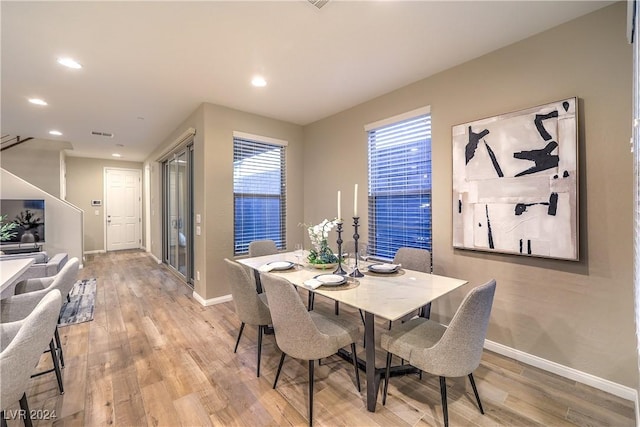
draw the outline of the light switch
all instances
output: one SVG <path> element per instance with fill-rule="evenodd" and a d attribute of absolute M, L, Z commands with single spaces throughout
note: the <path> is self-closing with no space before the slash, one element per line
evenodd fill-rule
<path fill-rule="evenodd" d="M 200 226 L 196 226 L 196 235 L 201 235 L 201 228 Z"/>
<path fill-rule="evenodd" d="M 200 214 L 196 214 L 196 223 L 199 224 L 201 223 L 201 216 Z"/>

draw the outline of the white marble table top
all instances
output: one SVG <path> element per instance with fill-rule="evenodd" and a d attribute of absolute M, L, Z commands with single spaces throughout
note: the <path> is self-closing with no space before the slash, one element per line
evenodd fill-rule
<path fill-rule="evenodd" d="M 324 271 L 307 266 L 302 267 L 298 266 L 295 270 L 279 271 L 270 272 L 288 280 L 295 285 L 383 318 L 394 321 L 440 297 L 468 283 L 464 280 L 403 269 L 400 274 L 385 275 L 379 274 L 367 274 L 363 277 L 357 279 L 360 285 L 352 289 L 340 290 L 327 290 L 322 286 L 314 290 L 310 289 L 304 285 L 305 281 L 323 273 L 332 273 L 333 269 Z M 238 262 L 256 269 L 270 262 L 277 261 L 284 261 L 297 262 L 298 260 L 293 252 L 283 252 L 278 254 L 242 259 L 237 259 Z M 366 273 L 366 267 L 361 265 L 360 270 Z"/>
<path fill-rule="evenodd" d="M 25 258 L 23 259 L 18 259 L 0 260 L 0 293 L 8 286 L 12 284 L 14 280 L 27 270 L 30 265 L 34 263 L 34 258 Z"/>

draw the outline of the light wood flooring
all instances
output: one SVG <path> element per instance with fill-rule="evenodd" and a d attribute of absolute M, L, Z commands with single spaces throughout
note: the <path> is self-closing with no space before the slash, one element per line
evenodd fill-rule
<path fill-rule="evenodd" d="M 27 394 L 32 411 L 41 417 L 55 415 L 53 419 L 34 420 L 34 426 L 180 426 L 270 426 L 307 425 L 307 363 L 287 358 L 276 391 L 271 388 L 280 354 L 272 334 L 264 337 L 261 378 L 255 375 L 257 335 L 255 328 L 246 327 L 237 354 L 232 353 L 239 324 L 231 302 L 204 308 L 191 297 L 191 290 L 141 250 L 89 255 L 79 278 L 97 277 L 98 287 L 94 321 L 60 328 L 66 360 L 64 372 L 65 395 L 59 395 L 53 373 L 32 379 Z M 463 378 L 448 380 L 449 414 L 451 426 L 633 426 L 635 422 L 633 403 L 485 350 L 481 365 L 474 374 L 486 414 L 479 414 L 469 382 Z M 361 375 L 362 393 L 357 392 L 351 364 L 333 355 L 316 368 L 314 425 L 319 426 L 443 426 L 438 379 L 425 374 L 422 381 L 415 375 L 391 379 L 386 407 L 379 398 L 376 413 L 366 411 L 365 374 Z M 316 309 L 331 312 L 333 306 L 328 299 L 316 298 Z M 342 305 L 341 314 L 360 324 L 358 312 Z M 46 367 L 50 357 L 44 354 L 40 364 Z M 8 426 L 22 426 L 22 421 L 10 420 Z M 384 364 L 384 353 L 380 351 L 378 361 Z"/>

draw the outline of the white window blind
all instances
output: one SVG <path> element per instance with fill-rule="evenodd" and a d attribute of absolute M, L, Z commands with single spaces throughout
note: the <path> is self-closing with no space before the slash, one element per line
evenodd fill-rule
<path fill-rule="evenodd" d="M 370 254 L 378 257 L 392 259 L 399 247 L 413 247 L 431 250 L 431 121 L 430 114 L 423 114 L 368 130 L 369 182 L 368 206 L 369 242 Z"/>
<path fill-rule="evenodd" d="M 254 240 L 270 239 L 276 242 L 276 246 L 280 249 L 284 249 L 286 240 L 285 230 L 286 214 L 285 145 L 258 141 L 240 137 L 234 135 L 234 255 L 247 254 L 249 243 Z"/>

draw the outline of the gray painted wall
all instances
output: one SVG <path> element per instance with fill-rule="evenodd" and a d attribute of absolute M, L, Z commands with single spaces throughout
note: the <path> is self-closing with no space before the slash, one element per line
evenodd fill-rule
<path fill-rule="evenodd" d="M 142 171 L 142 163 L 116 160 L 73 157 L 67 156 L 66 161 L 66 178 L 67 200 L 80 208 L 85 212 L 84 219 L 85 224 L 84 239 L 84 248 L 86 252 L 104 251 L 106 248 L 104 238 L 104 167 L 135 169 Z M 91 206 L 91 200 L 102 200 L 102 206 L 97 207 Z M 144 235 L 144 226 L 142 226 L 140 235 Z"/>
<path fill-rule="evenodd" d="M 427 105 L 431 105 L 433 133 L 433 252 L 435 272 L 469 280 L 471 284 L 434 304 L 433 313 L 446 324 L 466 291 L 494 277 L 498 286 L 487 339 L 511 348 L 633 388 L 637 388 L 638 366 L 634 320 L 632 222 L 632 155 L 628 152 L 631 130 L 632 50 L 625 37 L 625 3 L 618 3 L 601 10 L 405 87 L 304 128 L 304 204 L 305 218 L 333 217 L 335 190 L 342 189 L 347 200 L 351 200 L 354 182 L 360 184 L 359 206 L 366 206 L 367 170 L 367 140 L 363 125 Z M 453 125 L 539 105 L 573 96 L 579 96 L 580 262 L 573 262 L 457 250 L 452 249 L 452 180 L 451 129 Z M 319 189 L 315 183 L 320 175 L 325 179 Z M 366 217 L 362 234 L 366 236 Z"/>
<path fill-rule="evenodd" d="M 32 139 L 10 148 L 2 152 L 0 156 L 0 165 L 6 170 L 18 176 L 55 197 L 61 197 L 61 151 L 72 146 L 67 142 L 36 139 Z"/>

